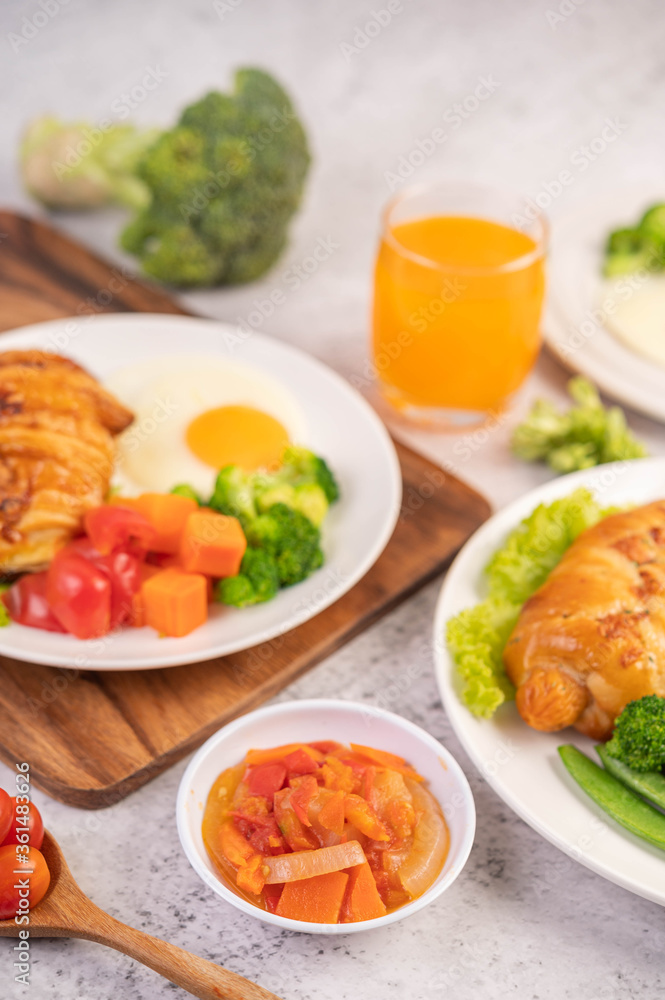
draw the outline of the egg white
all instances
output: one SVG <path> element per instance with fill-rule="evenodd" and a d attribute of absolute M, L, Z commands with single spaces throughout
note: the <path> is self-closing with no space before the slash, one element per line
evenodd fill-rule
<path fill-rule="evenodd" d="M 627 346 L 660 366 L 665 367 L 665 276 L 650 275 L 639 287 L 632 289 L 629 297 L 620 299 L 612 292 L 611 296 L 616 304 L 611 314 L 607 314 L 605 324 L 612 333 Z"/>
<path fill-rule="evenodd" d="M 179 483 L 188 483 L 203 496 L 209 495 L 215 485 L 216 471 L 198 459 L 186 445 L 186 432 L 191 420 L 207 410 L 228 405 L 247 405 L 267 413 L 282 423 L 293 443 L 305 443 L 306 422 L 298 402 L 285 386 L 264 372 L 247 365 L 213 357 L 184 355 L 167 357 L 137 364 L 115 372 L 106 382 L 106 388 L 135 413 L 135 421 L 117 440 L 117 461 L 113 483 L 127 493 L 136 494 L 145 491 L 166 492 Z"/>

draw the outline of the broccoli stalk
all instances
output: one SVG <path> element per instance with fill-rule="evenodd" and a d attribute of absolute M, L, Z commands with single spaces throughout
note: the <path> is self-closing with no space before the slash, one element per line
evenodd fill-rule
<path fill-rule="evenodd" d="M 638 772 L 659 771 L 665 767 L 665 698 L 652 694 L 628 703 L 617 719 L 613 736 L 605 746 L 606 753 Z"/>
<path fill-rule="evenodd" d="M 229 95 L 212 92 L 185 109 L 174 128 L 142 134 L 129 126 L 116 126 L 104 133 L 94 126 L 64 125 L 50 118 L 35 123 L 26 136 L 22 155 L 24 180 L 29 191 L 49 207 L 90 208 L 118 200 L 139 210 L 120 235 L 121 246 L 139 259 L 145 273 L 165 283 L 186 287 L 240 283 L 257 279 L 275 263 L 286 243 L 289 223 L 300 203 L 310 159 L 305 132 L 284 89 L 268 74 L 252 68 L 236 72 L 234 91 Z M 67 165 L 68 149 L 77 149 L 88 133 L 102 135 L 101 141 L 72 168 Z M 63 175 L 54 172 L 53 164 L 63 160 Z"/>
<path fill-rule="evenodd" d="M 158 134 L 158 129 L 140 131 L 130 125 L 114 125 L 106 130 L 83 123 L 66 124 L 53 117 L 46 116 L 33 121 L 24 135 L 21 148 L 21 163 L 24 184 L 31 195 L 51 209 L 76 210 L 95 208 L 111 202 L 117 202 L 131 208 L 141 209 L 150 202 L 150 192 L 146 184 L 136 174 L 138 165 L 147 148 L 151 146 Z"/>

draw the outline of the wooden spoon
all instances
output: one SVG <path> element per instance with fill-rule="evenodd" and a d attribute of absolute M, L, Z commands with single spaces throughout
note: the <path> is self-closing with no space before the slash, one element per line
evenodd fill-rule
<path fill-rule="evenodd" d="M 147 966 L 201 1000 L 280 1000 L 275 995 L 239 975 L 191 953 L 126 925 L 101 910 L 82 891 L 72 876 L 60 847 L 47 831 L 41 849 L 51 873 L 50 886 L 44 898 L 30 913 L 29 933 L 31 937 L 58 937 L 86 939 L 114 948 Z M 20 927 L 12 919 L 0 921 L 0 937 L 18 937 Z"/>

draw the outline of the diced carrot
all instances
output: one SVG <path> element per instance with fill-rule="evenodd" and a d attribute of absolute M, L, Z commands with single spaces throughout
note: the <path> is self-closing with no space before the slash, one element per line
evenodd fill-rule
<path fill-rule="evenodd" d="M 347 794 L 345 798 L 345 817 L 351 823 L 362 833 L 374 840 L 389 841 L 390 835 L 384 825 L 379 819 L 371 805 L 359 795 Z"/>
<path fill-rule="evenodd" d="M 255 853 L 249 858 L 247 862 L 240 867 L 237 874 L 237 884 L 240 889 L 255 895 L 259 895 L 263 889 L 265 884 L 265 875 L 263 865 L 263 859 L 261 854 Z"/>
<path fill-rule="evenodd" d="M 420 781 L 424 780 L 410 765 L 406 764 L 404 758 L 386 751 L 380 750 L 365 746 L 351 743 L 350 746 L 354 752 L 383 767 L 393 769 L 414 779 Z"/>
<path fill-rule="evenodd" d="M 232 819 L 226 819 L 221 826 L 219 833 L 219 844 L 222 852 L 228 861 L 236 867 L 240 867 L 247 863 L 255 852 L 247 840 L 236 827 Z"/>
<path fill-rule="evenodd" d="M 343 792 L 339 791 L 331 794 L 327 801 L 322 807 L 318 815 L 318 820 L 320 824 L 328 830 L 340 836 L 344 833 L 345 811 L 345 797 Z"/>
<path fill-rule="evenodd" d="M 290 882 L 285 885 L 275 911 L 278 915 L 296 920 L 321 923 L 337 923 L 344 897 L 349 877 L 345 872 L 336 871 L 295 882 Z"/>
<path fill-rule="evenodd" d="M 268 749 L 253 749 L 249 750 L 246 756 L 245 761 L 247 765 L 256 765 L 276 761 L 284 761 L 287 756 L 297 751 L 302 750 L 311 757 L 314 761 L 319 762 L 324 760 L 323 754 L 316 750 L 305 744 L 294 743 Z"/>
<path fill-rule="evenodd" d="M 297 881 L 318 875 L 338 871 L 364 863 L 366 859 L 361 845 L 356 841 L 350 841 L 346 843 L 312 850 L 307 850 L 264 858 L 269 873 L 266 877 L 266 883 L 270 884 Z"/>
<path fill-rule="evenodd" d="M 199 510 L 188 515 L 181 538 L 180 553 L 183 567 L 186 571 L 202 573 L 212 577 L 221 578 L 237 574 L 246 548 L 246 540 L 239 521 L 235 518 L 211 511 Z"/>
<path fill-rule="evenodd" d="M 369 864 L 365 863 L 348 870 L 349 879 L 342 909 L 341 918 L 342 922 L 353 922 L 377 918 L 386 914 L 386 908 L 379 894 L 376 883 Z"/>
<path fill-rule="evenodd" d="M 162 634 L 173 637 L 185 636 L 207 621 L 208 610 L 206 577 L 200 574 L 184 572 L 174 568 L 169 568 L 160 571 L 145 581 L 141 588 L 146 623 Z"/>
<path fill-rule="evenodd" d="M 149 564 L 143 563 L 139 566 L 140 580 L 140 585 L 139 590 L 132 596 L 129 620 L 129 624 L 135 627 L 142 627 L 146 625 L 144 602 L 141 588 L 144 582 L 160 572 L 160 567 Z"/>
<path fill-rule="evenodd" d="M 174 494 L 145 493 L 136 499 L 136 507 L 149 521 L 157 531 L 157 536 L 151 546 L 155 551 L 175 554 L 179 551 L 181 539 L 188 517 L 199 509 L 198 505 L 194 499 Z"/>

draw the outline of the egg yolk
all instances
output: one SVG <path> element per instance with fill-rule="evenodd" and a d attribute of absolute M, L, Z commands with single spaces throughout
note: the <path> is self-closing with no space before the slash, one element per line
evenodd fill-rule
<path fill-rule="evenodd" d="M 247 470 L 276 467 L 280 464 L 284 449 L 289 443 L 288 433 L 281 423 L 269 414 L 248 406 L 238 405 L 228 405 L 206 411 L 195 418 L 189 425 L 186 432 L 186 442 L 193 454 L 207 465 L 217 469 L 229 464 L 237 465 Z"/>

